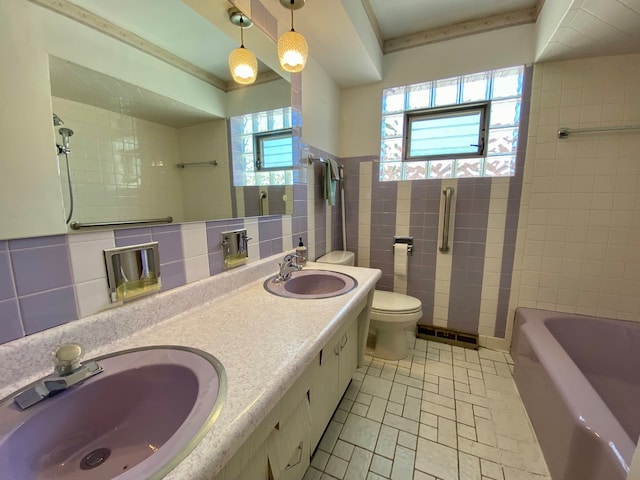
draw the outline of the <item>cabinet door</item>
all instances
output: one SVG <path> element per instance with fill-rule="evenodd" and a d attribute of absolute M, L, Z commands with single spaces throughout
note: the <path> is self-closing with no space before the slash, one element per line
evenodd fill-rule
<path fill-rule="evenodd" d="M 332 340 L 321 352 L 316 358 L 309 395 L 311 415 L 311 427 L 310 442 L 311 452 L 315 449 L 336 408 L 340 398 L 336 378 L 338 370 L 338 357 L 334 352 L 335 340 Z"/>
<path fill-rule="evenodd" d="M 339 370 L 338 374 L 339 394 L 341 398 L 348 386 L 357 367 L 358 349 L 358 322 L 353 320 L 347 331 L 339 340 Z"/>

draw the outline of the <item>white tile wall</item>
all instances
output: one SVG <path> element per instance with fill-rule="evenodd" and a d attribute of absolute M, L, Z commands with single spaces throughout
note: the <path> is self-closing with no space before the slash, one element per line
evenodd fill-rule
<path fill-rule="evenodd" d="M 65 122 L 64 126 L 72 129 L 70 162 L 75 206 L 73 220 L 83 222 L 114 220 L 125 220 L 173 216 L 175 221 L 182 221 L 183 215 L 181 178 L 174 164 L 179 162 L 178 138 L 176 129 L 65 99 L 52 97 L 53 110 Z M 68 207 L 68 194 L 64 156 L 59 158 L 65 203 Z M 56 141 L 61 144 L 61 139 L 56 128 Z"/>
<path fill-rule="evenodd" d="M 185 260 L 185 268 L 186 282 L 189 283 L 209 277 L 209 269 L 206 230 L 206 224 L 201 222 L 196 223 L 189 223 L 181 225 L 181 231 L 183 250 L 183 257 Z"/>
<path fill-rule="evenodd" d="M 105 262 L 101 251 L 115 247 L 115 243 L 113 231 L 101 231 L 68 236 L 68 243 L 72 272 L 75 286 L 80 318 L 90 315 L 110 307 Z"/>
<path fill-rule="evenodd" d="M 640 131 L 577 134 L 560 141 L 556 135 L 558 127 L 578 128 L 640 124 L 640 55 L 634 54 L 538 64 L 534 71 L 531 120 L 518 235 L 511 307 L 525 306 L 640 321 L 640 149 Z"/>

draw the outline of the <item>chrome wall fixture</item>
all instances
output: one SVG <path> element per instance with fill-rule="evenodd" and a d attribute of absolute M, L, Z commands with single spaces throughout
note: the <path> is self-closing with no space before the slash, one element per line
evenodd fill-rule
<path fill-rule="evenodd" d="M 438 250 L 442 253 L 448 253 L 450 249 L 449 246 L 449 232 L 450 228 L 451 208 L 452 198 L 454 193 L 454 189 L 452 187 L 448 187 L 443 190 L 443 194 L 445 198 L 443 221 L 442 238 L 442 243 Z"/>
<path fill-rule="evenodd" d="M 569 137 L 569 135 L 576 134 L 586 133 L 607 132 L 621 131 L 636 130 L 640 130 L 640 125 L 631 125 L 627 126 L 617 126 L 605 127 L 583 128 L 579 129 L 559 128 L 557 135 L 559 139 L 565 139 Z"/>
<path fill-rule="evenodd" d="M 173 223 L 173 217 L 169 216 L 168 217 L 151 219 L 131 220 L 108 222 L 96 222 L 88 223 L 72 222 L 69 227 L 75 230 L 79 230 L 83 228 L 102 227 L 128 226 L 135 225 L 151 224 L 160 223 Z"/>

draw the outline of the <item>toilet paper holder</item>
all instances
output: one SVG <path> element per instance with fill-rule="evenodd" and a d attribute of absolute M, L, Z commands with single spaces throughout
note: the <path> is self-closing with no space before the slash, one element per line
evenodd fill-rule
<path fill-rule="evenodd" d="M 412 256 L 414 247 L 413 246 L 413 237 L 407 236 L 395 236 L 393 237 L 394 241 L 394 244 L 407 244 L 407 254 Z"/>

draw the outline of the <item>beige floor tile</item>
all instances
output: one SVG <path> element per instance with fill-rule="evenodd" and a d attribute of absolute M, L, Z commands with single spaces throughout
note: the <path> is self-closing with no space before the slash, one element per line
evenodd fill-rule
<path fill-rule="evenodd" d="M 386 425 L 382 425 L 380 430 L 380 434 L 377 440 L 375 447 L 375 452 L 380 455 L 384 456 L 390 459 L 393 459 L 397 443 L 398 433 L 399 433 L 397 429 L 390 427 Z"/>
<path fill-rule="evenodd" d="M 339 438 L 349 443 L 366 449 L 372 451 L 375 447 L 381 427 L 380 423 L 350 413 L 339 435 Z"/>
<path fill-rule="evenodd" d="M 414 470 L 414 466 L 416 451 L 401 446 L 396 447 L 396 453 L 393 462 L 392 471 L 390 476 L 391 480 L 404 480 L 409 479 L 412 477 Z"/>
<path fill-rule="evenodd" d="M 443 480 L 459 480 L 458 471 L 458 456 L 456 450 L 430 441 L 423 438 L 419 438 L 417 447 L 415 463 L 415 468 Z"/>

